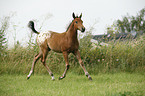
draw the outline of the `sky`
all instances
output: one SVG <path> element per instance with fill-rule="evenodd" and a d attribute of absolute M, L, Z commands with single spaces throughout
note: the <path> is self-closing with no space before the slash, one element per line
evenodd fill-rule
<path fill-rule="evenodd" d="M 8 40 L 8 44 L 9 46 L 13 46 L 14 42 L 14 38 L 17 37 L 15 41 L 19 41 L 22 45 L 24 45 L 29 41 L 29 37 L 31 34 L 31 32 L 27 26 L 28 22 L 32 19 L 35 23 L 36 25 L 35 29 L 41 32 L 44 31 L 49 31 L 49 30 L 61 33 L 61 32 L 65 32 L 67 27 L 72 20 L 73 20 L 72 15 L 73 11 L 76 15 L 80 15 L 82 12 L 82 19 L 84 23 L 83 23 L 86 28 L 86 30 L 90 30 L 88 29 L 93 26 L 94 27 L 93 34 L 105 34 L 107 26 L 108 26 L 112 25 L 115 20 L 120 19 L 128 14 L 132 16 L 136 16 L 139 11 L 144 8 L 145 8 L 145 0 L 0 0 L 0 20 L 1 20 L 6 16 L 11 16 L 10 21 L 9 29 L 7 30 L 7 34 L 6 36 Z M 35 39 L 36 35 L 33 34 Z M 80 31 L 79 34 L 83 34 Z"/>

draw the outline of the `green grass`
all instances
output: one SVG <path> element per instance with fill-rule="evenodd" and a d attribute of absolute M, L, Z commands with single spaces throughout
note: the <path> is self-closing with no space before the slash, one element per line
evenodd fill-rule
<path fill-rule="evenodd" d="M 125 73 L 121 72 L 123 73 L 105 74 L 92 75 L 93 81 L 89 81 L 84 75 L 77 75 L 70 73 L 68 73 L 66 78 L 65 79 L 60 81 L 57 79 L 59 76 L 60 75 L 55 75 L 56 80 L 55 81 L 51 81 L 51 77 L 48 75 L 37 75 L 39 74 L 32 75 L 30 79 L 28 80 L 26 80 L 26 76 L 28 75 L 12 75 L 4 74 L 0 75 L 0 96 L 145 96 L 145 77 L 143 73 L 142 74 L 136 73 Z"/>

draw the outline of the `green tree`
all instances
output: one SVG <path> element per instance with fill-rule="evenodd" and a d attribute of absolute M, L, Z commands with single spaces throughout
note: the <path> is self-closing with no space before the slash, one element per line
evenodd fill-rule
<path fill-rule="evenodd" d="M 5 36 L 6 34 L 6 30 L 8 29 L 9 21 L 10 17 L 6 16 L 8 17 L 4 17 L 4 19 L 2 19 L 0 23 L 1 23 L 0 26 L 0 56 L 4 55 L 5 51 L 7 47 L 6 42 L 7 44 L 7 40 Z"/>
<path fill-rule="evenodd" d="M 138 34 L 145 33 L 145 9 L 144 7 L 141 11 L 140 10 L 136 16 L 130 16 L 128 15 L 123 17 L 121 21 L 119 18 L 116 22 L 115 20 L 115 23 L 113 24 L 113 28 L 114 26 L 116 30 L 117 28 L 117 32 L 122 33 L 129 33 L 133 31 L 136 31 Z M 109 27 L 108 26 L 107 31 L 108 33 L 109 31 L 108 32 Z"/>

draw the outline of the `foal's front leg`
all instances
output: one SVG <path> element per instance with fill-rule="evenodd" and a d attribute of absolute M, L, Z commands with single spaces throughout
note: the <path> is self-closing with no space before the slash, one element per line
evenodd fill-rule
<path fill-rule="evenodd" d="M 60 79 L 58 80 L 63 80 L 61 79 L 65 78 L 67 71 L 68 70 L 70 65 L 69 64 L 68 57 L 68 53 L 67 52 L 63 52 L 64 60 L 65 58 L 66 68 L 62 76 L 58 78 Z"/>
<path fill-rule="evenodd" d="M 78 51 L 77 50 L 74 54 L 77 58 L 79 61 L 80 65 L 84 71 L 86 76 L 87 76 L 89 80 L 92 80 L 91 76 L 89 74 L 86 69 L 84 64 L 81 59 L 80 52 Z"/>

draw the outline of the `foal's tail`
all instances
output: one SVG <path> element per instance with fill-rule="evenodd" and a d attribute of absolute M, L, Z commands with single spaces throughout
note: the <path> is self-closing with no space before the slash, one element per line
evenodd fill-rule
<path fill-rule="evenodd" d="M 34 26 L 34 22 L 33 21 L 29 21 L 28 26 L 34 33 L 39 34 L 39 32 L 35 30 Z"/>

